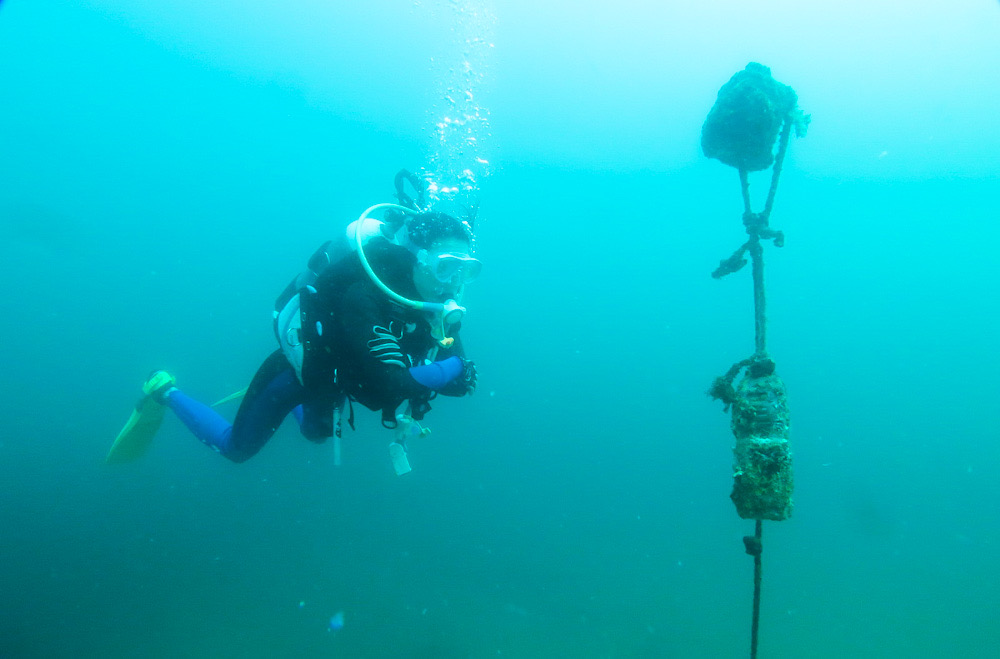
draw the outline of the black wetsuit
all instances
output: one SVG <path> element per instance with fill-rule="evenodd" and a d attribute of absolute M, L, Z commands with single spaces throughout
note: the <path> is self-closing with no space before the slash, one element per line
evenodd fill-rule
<path fill-rule="evenodd" d="M 391 428 L 395 423 L 395 411 L 405 401 L 410 401 L 413 418 L 420 419 L 430 409 L 429 402 L 437 393 L 454 396 L 465 395 L 466 387 L 459 377 L 434 390 L 416 381 L 409 368 L 424 364 L 437 346 L 425 313 L 392 302 L 370 279 L 353 251 L 318 274 L 314 287 L 300 289 L 303 352 L 302 383 L 280 348 L 270 355 L 254 376 L 232 427 L 213 410 L 174 389 L 167 402 L 197 437 L 234 461 L 241 462 L 257 454 L 289 413 L 295 412 L 303 435 L 316 442 L 333 435 L 332 412 L 347 399 L 381 412 L 383 424 Z M 407 250 L 377 238 L 366 245 L 365 253 L 374 271 L 391 290 L 411 299 L 418 298 L 412 279 L 415 257 Z M 463 357 L 457 324 L 448 332 L 456 341 L 449 349 L 439 349 L 433 360 Z"/>

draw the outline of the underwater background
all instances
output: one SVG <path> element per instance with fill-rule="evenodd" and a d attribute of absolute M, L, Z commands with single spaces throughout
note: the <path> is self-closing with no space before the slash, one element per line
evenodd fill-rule
<path fill-rule="evenodd" d="M 748 653 L 753 567 L 740 538 L 753 530 L 732 508 L 730 418 L 705 393 L 712 380 L 754 349 L 749 272 L 713 281 L 710 272 L 745 239 L 737 175 L 699 152 L 700 128 L 720 86 L 752 60 L 795 89 L 813 125 L 789 150 L 770 223 L 786 232 L 786 247 L 765 246 L 770 351 L 789 390 L 796 486 L 793 518 L 765 525 L 760 658 L 1000 656 L 1000 505 L 998 240 L 1000 236 L 1000 3 L 990 0 L 805 3 L 785 0 L 684 3 L 546 1 L 176 2 L 3 0 L 0 4 L 0 339 L 0 657 L 738 657 Z M 150 370 L 166 367 L 192 396 L 209 402 L 243 388 L 274 345 L 270 316 L 274 299 L 315 248 L 372 204 L 389 200 L 398 168 L 436 167 L 445 180 L 468 158 L 480 206 L 477 251 L 486 268 L 467 291 L 463 340 L 481 375 L 475 397 L 437 401 L 427 421 L 434 434 L 411 445 L 412 474 L 394 476 L 376 414 L 360 408 L 336 468 L 330 444 L 312 445 L 288 422 L 255 459 L 237 466 L 211 453 L 170 416 L 143 461 L 111 467 L 102 462 Z M 759 206 L 768 181 L 757 174 L 751 189 Z M 337 611 L 345 612 L 342 631 L 327 630 Z M 443 120 L 465 117 L 457 134 Z"/>

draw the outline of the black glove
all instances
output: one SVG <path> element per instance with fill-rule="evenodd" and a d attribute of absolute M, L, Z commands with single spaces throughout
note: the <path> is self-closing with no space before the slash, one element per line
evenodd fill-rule
<path fill-rule="evenodd" d="M 465 393 L 469 395 L 473 394 L 475 392 L 477 384 L 477 370 L 473 360 L 463 359 L 463 371 L 460 377 L 461 381 L 465 388 Z"/>

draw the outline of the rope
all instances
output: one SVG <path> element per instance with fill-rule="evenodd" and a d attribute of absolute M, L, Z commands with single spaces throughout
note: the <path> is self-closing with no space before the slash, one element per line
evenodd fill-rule
<path fill-rule="evenodd" d="M 794 122 L 792 116 L 787 116 L 780 134 L 778 151 L 775 158 L 769 190 L 764 209 L 761 213 L 752 213 L 749 186 L 749 177 L 746 169 L 738 169 L 744 208 L 743 222 L 749 237 L 748 241 L 742 245 L 729 257 L 721 261 L 719 266 L 712 274 L 712 278 L 719 278 L 737 271 L 747 264 L 744 254 L 749 252 L 755 268 L 760 267 L 759 275 L 754 271 L 756 346 L 756 352 L 763 357 L 765 352 L 760 344 L 766 337 L 760 336 L 764 329 L 762 320 L 764 299 L 763 294 L 763 277 L 762 252 L 760 248 L 760 239 L 773 240 L 776 247 L 784 246 L 784 234 L 779 230 L 771 229 L 768 224 L 770 214 L 772 210 L 781 170 L 786 153 L 792 127 Z M 756 304 L 759 300 L 761 307 L 757 312 Z M 757 287 L 758 279 L 762 285 Z"/>
<path fill-rule="evenodd" d="M 764 282 L 764 271 L 763 252 L 758 233 L 753 233 L 748 243 L 752 266 L 754 309 L 755 344 L 755 357 L 766 358 L 766 300 Z"/>
<path fill-rule="evenodd" d="M 749 191 L 749 179 L 747 170 L 741 168 L 738 170 L 740 179 L 742 196 L 744 204 L 744 217 L 752 215 L 751 206 L 751 201 Z"/>
<path fill-rule="evenodd" d="M 755 526 L 755 536 L 744 536 L 743 540 L 745 547 L 746 553 L 754 557 L 754 583 L 753 606 L 751 633 L 751 642 L 750 659 L 756 659 L 757 655 L 760 605 L 760 597 L 762 573 L 762 563 L 761 559 L 762 547 L 762 520 L 758 519 Z"/>
<path fill-rule="evenodd" d="M 749 238 L 732 256 L 720 262 L 720 266 L 711 274 L 716 279 L 742 268 L 747 263 L 744 254 L 749 253 L 751 263 L 754 295 L 755 358 L 766 358 L 766 300 L 764 282 L 763 250 L 761 244 L 761 239 L 770 239 L 780 248 L 784 243 L 783 232 L 769 228 L 768 222 L 773 205 L 793 123 L 792 116 L 787 116 L 784 121 L 780 135 L 778 151 L 775 158 L 768 194 L 763 212 L 752 213 L 748 172 L 742 168 L 738 169 L 744 208 L 743 222 Z"/>
<path fill-rule="evenodd" d="M 776 155 L 774 165 L 771 183 L 764 210 L 762 213 L 765 225 L 769 217 L 772 207 L 778 184 L 778 178 L 783 165 L 783 161 L 786 153 L 793 121 L 791 116 L 785 118 L 780 138 L 778 151 Z"/>
<path fill-rule="evenodd" d="M 746 367 L 749 378 L 769 377 L 774 371 L 774 363 L 766 354 L 766 304 L 762 240 L 772 240 L 777 247 L 784 246 L 783 232 L 769 228 L 768 222 L 773 205 L 793 123 L 793 117 L 789 115 L 785 118 L 780 134 L 778 151 L 775 157 L 769 189 L 764 208 L 759 214 L 752 211 L 747 169 L 739 168 L 739 177 L 744 208 L 743 221 L 749 239 L 726 259 L 722 260 L 712 275 L 716 279 L 738 270 L 746 265 L 748 253 L 751 266 L 753 284 L 755 349 L 753 356 L 734 364 L 725 375 L 717 378 L 709 391 L 709 395 L 722 401 L 726 410 L 741 400 L 733 384 L 737 375 Z M 754 558 L 753 601 L 750 647 L 750 658 L 756 659 L 759 639 L 760 600 L 762 577 L 762 518 L 755 519 L 755 535 L 743 537 L 745 552 Z"/>

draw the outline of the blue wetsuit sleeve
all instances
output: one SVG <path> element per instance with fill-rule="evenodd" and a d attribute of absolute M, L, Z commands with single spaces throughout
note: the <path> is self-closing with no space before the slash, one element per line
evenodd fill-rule
<path fill-rule="evenodd" d="M 341 323 L 336 334 L 329 333 L 330 339 L 338 338 L 342 341 L 338 349 L 348 356 L 344 360 L 356 364 L 356 372 L 352 374 L 353 382 L 348 381 L 348 394 L 352 393 L 350 387 L 363 384 L 367 397 L 381 401 L 397 401 L 425 395 L 428 389 L 413 378 L 409 373 L 401 349 L 392 345 L 395 336 L 388 336 L 391 323 L 382 304 L 377 303 L 377 296 L 382 294 L 361 284 L 353 284 L 343 295 L 343 304 L 335 322 Z M 382 359 L 372 351 L 374 347 L 386 359 Z"/>
<path fill-rule="evenodd" d="M 410 374 L 416 382 L 430 389 L 435 390 L 441 389 L 463 373 L 463 366 L 462 359 L 456 355 L 448 358 L 428 364 L 408 368 Z"/>

